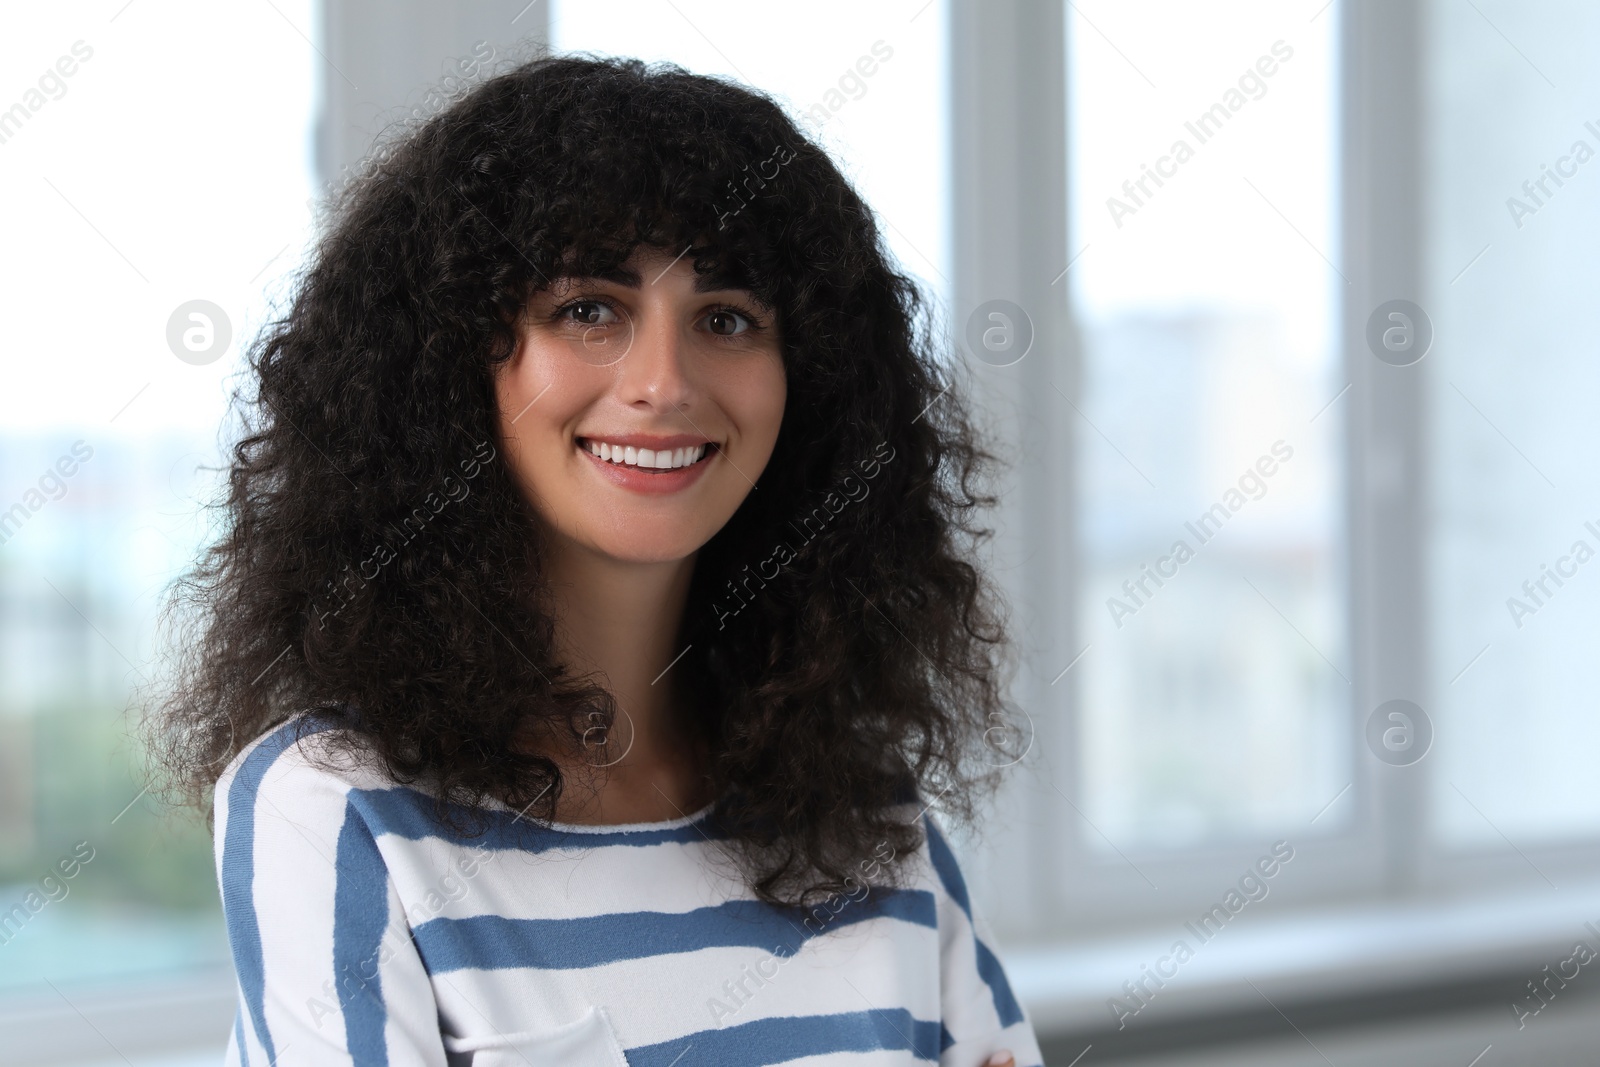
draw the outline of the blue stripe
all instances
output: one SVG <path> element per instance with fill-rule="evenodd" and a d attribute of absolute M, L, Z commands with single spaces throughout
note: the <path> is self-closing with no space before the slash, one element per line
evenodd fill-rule
<path fill-rule="evenodd" d="M 628 1049 L 625 1054 L 630 1067 L 670 1067 L 681 1058 L 700 1067 L 747 1067 L 788 1062 L 803 1057 L 855 1052 L 903 1050 L 912 1052 L 918 1059 L 937 1063 L 939 1058 L 941 1026 L 938 1022 L 918 1020 L 903 1008 L 850 1013 L 764 1019 L 725 1028 L 699 1031 L 671 1041 Z"/>
<path fill-rule="evenodd" d="M 461 846 L 538 853 L 557 849 L 584 850 L 614 845 L 641 847 L 670 843 L 695 843 L 723 837 L 705 817 L 678 827 L 601 832 L 586 832 L 552 828 L 509 811 L 472 812 L 463 807 L 451 805 L 450 812 L 465 824 L 487 821 L 484 834 L 470 838 L 438 823 L 434 799 L 421 791 L 405 787 L 350 790 L 350 796 L 374 836 L 389 834 L 409 840 L 439 839 Z"/>
<path fill-rule="evenodd" d="M 243 1012 L 236 1012 L 234 1031 L 234 1040 L 238 1053 L 240 1067 L 249 1067 L 249 1058 L 247 1049 L 245 1045 L 245 1037 L 243 1029 Z"/>
<path fill-rule="evenodd" d="M 1002 1025 L 1011 1026 L 1024 1020 L 1023 1012 L 1012 991 L 1000 960 L 988 946 L 975 937 L 978 974 L 991 989 L 996 1010 Z"/>
<path fill-rule="evenodd" d="M 468 969 L 538 968 L 552 970 L 581 969 L 609 963 L 719 947 L 757 947 L 783 958 L 792 955 L 803 941 L 855 923 L 877 918 L 895 919 L 937 930 L 937 904 L 931 891 L 873 889 L 862 901 L 841 897 L 837 914 L 821 905 L 807 913 L 796 908 L 781 909 L 756 900 L 743 899 L 681 913 L 643 912 L 617 913 L 562 919 L 513 919 L 495 915 L 432 919 L 416 927 L 412 937 L 430 975 Z"/>
<path fill-rule="evenodd" d="M 1024 1020 L 1022 1011 L 1010 987 L 999 959 L 977 936 L 975 926 L 973 932 L 978 973 L 991 990 L 994 1006 L 1002 1025 L 1009 1026 Z M 973 916 L 969 895 L 955 855 L 938 830 L 931 818 L 924 818 L 931 861 L 947 894 L 958 904 L 971 923 Z"/>
<path fill-rule="evenodd" d="M 270 1063 L 276 1060 L 276 1051 L 264 1015 L 264 965 L 259 925 L 253 901 L 255 804 L 261 782 L 272 765 L 297 739 L 330 728 L 333 724 L 322 720 L 293 719 L 267 734 L 241 763 L 228 791 L 227 819 L 220 876 L 221 896 L 230 945 L 242 993 L 251 1018 L 253 1030 Z"/>
<path fill-rule="evenodd" d="M 387 869 L 371 835 L 353 805 L 348 803 L 337 846 L 333 936 L 333 965 L 339 1001 L 345 1023 L 347 1048 L 354 1064 L 387 1067 L 388 1061 L 384 1033 L 386 1018 L 380 975 L 380 949 L 388 921 L 389 906 Z"/>

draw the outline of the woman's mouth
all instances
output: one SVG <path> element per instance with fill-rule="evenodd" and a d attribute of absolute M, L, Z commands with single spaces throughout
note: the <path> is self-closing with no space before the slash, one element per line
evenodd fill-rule
<path fill-rule="evenodd" d="M 597 474 L 613 485 L 633 492 L 652 495 L 671 494 L 687 488 L 699 480 L 720 453 L 720 447 L 716 442 L 693 438 L 666 439 L 659 442 L 660 447 L 649 447 L 637 442 L 631 444 L 602 438 L 577 437 L 575 442 L 577 449 L 595 468 Z"/>
<path fill-rule="evenodd" d="M 597 439 L 577 438 L 578 446 L 601 460 L 614 465 L 651 473 L 666 472 L 691 466 L 702 461 L 708 453 L 716 449 L 716 445 L 710 442 L 667 448 L 654 449 L 612 443 Z"/>

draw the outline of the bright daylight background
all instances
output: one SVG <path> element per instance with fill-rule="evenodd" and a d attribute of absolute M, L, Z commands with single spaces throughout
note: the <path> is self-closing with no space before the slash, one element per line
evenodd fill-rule
<path fill-rule="evenodd" d="M 1360 404 L 1346 301 L 1360 248 L 1347 248 L 1345 133 L 1340 1 L 1077 0 L 1066 7 L 1067 300 L 1081 360 L 1058 415 L 1071 426 L 1073 602 L 1049 606 L 1071 622 L 1074 648 L 1044 650 L 1063 670 L 1037 714 L 1073 741 L 1038 754 L 1049 779 L 1017 806 L 1052 845 L 981 868 L 981 895 L 1030 990 L 1061 989 L 1069 974 L 1093 1011 L 1151 956 L 1104 940 L 1134 932 L 1160 942 L 1275 837 L 1292 836 L 1307 855 L 1271 905 L 1383 906 L 1413 892 L 1454 899 L 1487 887 L 1540 892 L 1594 867 L 1600 796 L 1594 785 L 1600 562 L 1579 570 L 1520 621 L 1507 607 L 1581 538 L 1600 549 L 1595 418 L 1600 163 L 1588 163 L 1518 224 L 1505 205 L 1580 138 L 1600 147 L 1599 11 L 1577 1 L 1421 0 L 1415 88 L 1420 142 L 1418 291 L 1437 331 L 1433 350 L 1416 371 L 1422 473 L 1411 480 Z M 177 985 L 232 990 L 206 828 L 152 802 L 125 715 L 138 686 L 155 676 L 161 592 L 204 543 L 227 402 L 246 346 L 289 293 L 324 195 L 314 150 L 324 63 L 320 0 L 100 0 L 8 6 L 0 35 L 0 200 L 5 206 L 0 347 L 0 1047 L 7 1019 L 72 1018 L 78 1004 Z M 553 47 L 660 59 L 761 87 L 785 103 L 880 213 L 891 251 L 956 321 L 952 167 L 948 0 L 758 4 L 728 0 L 542 0 Z M 1373 694 L 1424 700 L 1437 732 L 1434 751 L 1403 781 L 1370 757 L 1361 738 L 1378 592 L 1357 590 L 1358 499 L 1415 503 L 1424 599 L 1406 643 L 1421 692 Z M 195 299 L 221 307 L 232 339 L 218 360 L 182 362 L 166 341 L 173 311 Z M 1191 528 L 1265 455 L 1278 461 L 1209 537 Z M 62 899 L 11 913 L 62 858 L 82 860 Z M 1190 128 L 1250 72 L 1268 69 L 1209 136 Z M 1129 592 L 1181 540 L 1194 554 L 1162 585 Z M 1497 911 L 1457 938 L 1463 951 L 1508 929 Z M 1348 938 L 1319 933 L 1295 964 L 1344 951 Z M 223 1033 L 194 1032 L 194 1062 L 214 1062 Z M 1181 138 L 1193 156 L 1162 163 Z"/>
<path fill-rule="evenodd" d="M 13 6 L 0 39 L 0 98 L 8 108 L 64 55 L 86 55 L 64 86 L 0 146 L 0 194 L 8 205 L 0 281 L 7 305 L 0 415 L 0 510 L 22 501 L 61 456 L 90 456 L 24 523 L 0 530 L 0 871 L 7 908 L 81 841 L 94 853 L 63 901 L 51 903 L 0 949 L 0 997 L 8 991 L 226 964 L 208 836 L 199 825 L 168 822 L 141 792 L 140 760 L 127 741 L 125 711 L 133 687 L 150 674 L 160 592 L 200 544 L 205 529 L 196 507 L 209 491 L 225 399 L 242 340 L 259 327 L 309 237 L 314 57 L 301 33 L 315 23 L 309 2 L 266 4 L 118 3 Z M 203 367 L 180 362 L 166 344 L 167 319 L 178 305 L 201 297 L 225 308 L 235 339 L 223 358 Z"/>
<path fill-rule="evenodd" d="M 1268 3 L 1125 5 L 1086 4 L 1069 40 L 1069 145 L 1073 304 L 1085 349 L 1083 418 L 1078 421 L 1083 501 L 1080 526 L 1085 588 L 1080 604 L 1086 817 L 1106 833 L 1099 842 L 1192 844 L 1210 839 L 1269 834 L 1302 825 L 1348 781 L 1342 555 L 1340 419 L 1314 416 L 1340 391 L 1337 246 L 1335 19 L 1305 17 L 1314 7 Z M 1222 529 L 1188 530 L 1278 442 L 1291 455 Z M 1165 586 L 1146 585 L 1150 611 L 1122 588 L 1181 541 L 1196 553 Z M 1248 71 L 1255 78 L 1240 110 L 1212 133 L 1198 121 Z M 1182 139 L 1194 157 L 1160 164 L 1172 177 L 1125 193 Z M 1138 41 L 1137 61 L 1119 52 L 1112 41 Z M 1303 637 L 1284 625 L 1274 609 L 1298 621 Z M 1155 12 L 1163 32 L 1143 32 Z"/>

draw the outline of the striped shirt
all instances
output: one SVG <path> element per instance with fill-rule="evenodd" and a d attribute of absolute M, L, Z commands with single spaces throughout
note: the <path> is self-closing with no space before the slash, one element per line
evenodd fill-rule
<path fill-rule="evenodd" d="M 217 785 L 215 831 L 219 883 L 238 983 L 239 1009 L 228 1050 L 229 1065 L 346 1064 L 445 1067 L 693 1067 L 724 1064 L 888 1065 L 923 1062 L 978 1067 L 997 1049 L 1010 1048 L 1019 1067 L 1043 1065 L 1035 1035 L 1007 980 L 981 916 L 975 914 L 956 858 L 932 818 L 900 888 L 868 887 L 875 860 L 857 889 L 807 909 L 773 907 L 755 898 L 715 837 L 710 809 L 670 822 L 597 826 L 534 822 L 501 805 L 490 807 L 486 833 L 463 837 L 438 822 L 431 797 L 346 758 L 331 767 L 314 756 L 328 722 L 293 720 L 256 740 L 232 761 Z"/>

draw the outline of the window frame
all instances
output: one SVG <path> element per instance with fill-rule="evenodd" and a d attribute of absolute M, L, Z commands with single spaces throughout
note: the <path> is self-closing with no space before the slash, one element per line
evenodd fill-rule
<path fill-rule="evenodd" d="M 1036 332 L 1034 355 L 1009 368 L 974 367 L 975 395 L 1015 468 L 993 517 L 995 576 L 1011 604 L 1024 654 L 1012 697 L 1032 718 L 1036 750 L 1007 779 L 996 808 L 1016 825 L 990 825 L 976 875 L 1002 937 L 1017 941 L 1081 938 L 1171 922 L 1225 891 L 1273 840 L 1233 839 L 1180 849 L 1105 846 L 1082 811 L 1079 693 L 1050 681 L 1084 644 L 1075 631 L 1081 585 L 1074 534 L 1078 493 L 1072 429 L 1051 383 L 1076 392 L 1083 352 L 1065 286 L 1050 287 L 1077 247 L 1067 221 L 1067 35 L 1074 27 L 1055 7 L 952 0 L 950 11 L 954 243 L 953 325 L 986 298 L 1005 296 L 1029 310 Z M 1438 760 L 1393 768 L 1366 752 L 1365 719 L 1381 702 L 1399 697 L 1433 708 L 1426 557 L 1429 536 L 1428 379 L 1437 360 L 1397 368 L 1381 362 L 1365 347 L 1365 322 L 1372 308 L 1397 297 L 1427 305 L 1425 66 L 1429 8 L 1425 0 L 1337 0 L 1324 16 L 1338 19 L 1337 149 L 1341 287 L 1338 349 L 1347 391 L 1329 413 L 1343 419 L 1346 626 L 1352 674 L 1346 728 L 1352 760 L 1343 818 L 1279 832 L 1298 849 L 1291 873 L 1272 885 L 1273 909 L 1369 904 L 1390 899 L 1480 895 L 1530 886 L 1530 862 L 1555 879 L 1595 875 L 1594 837 L 1521 848 L 1444 849 L 1431 835 L 1431 782 Z"/>

